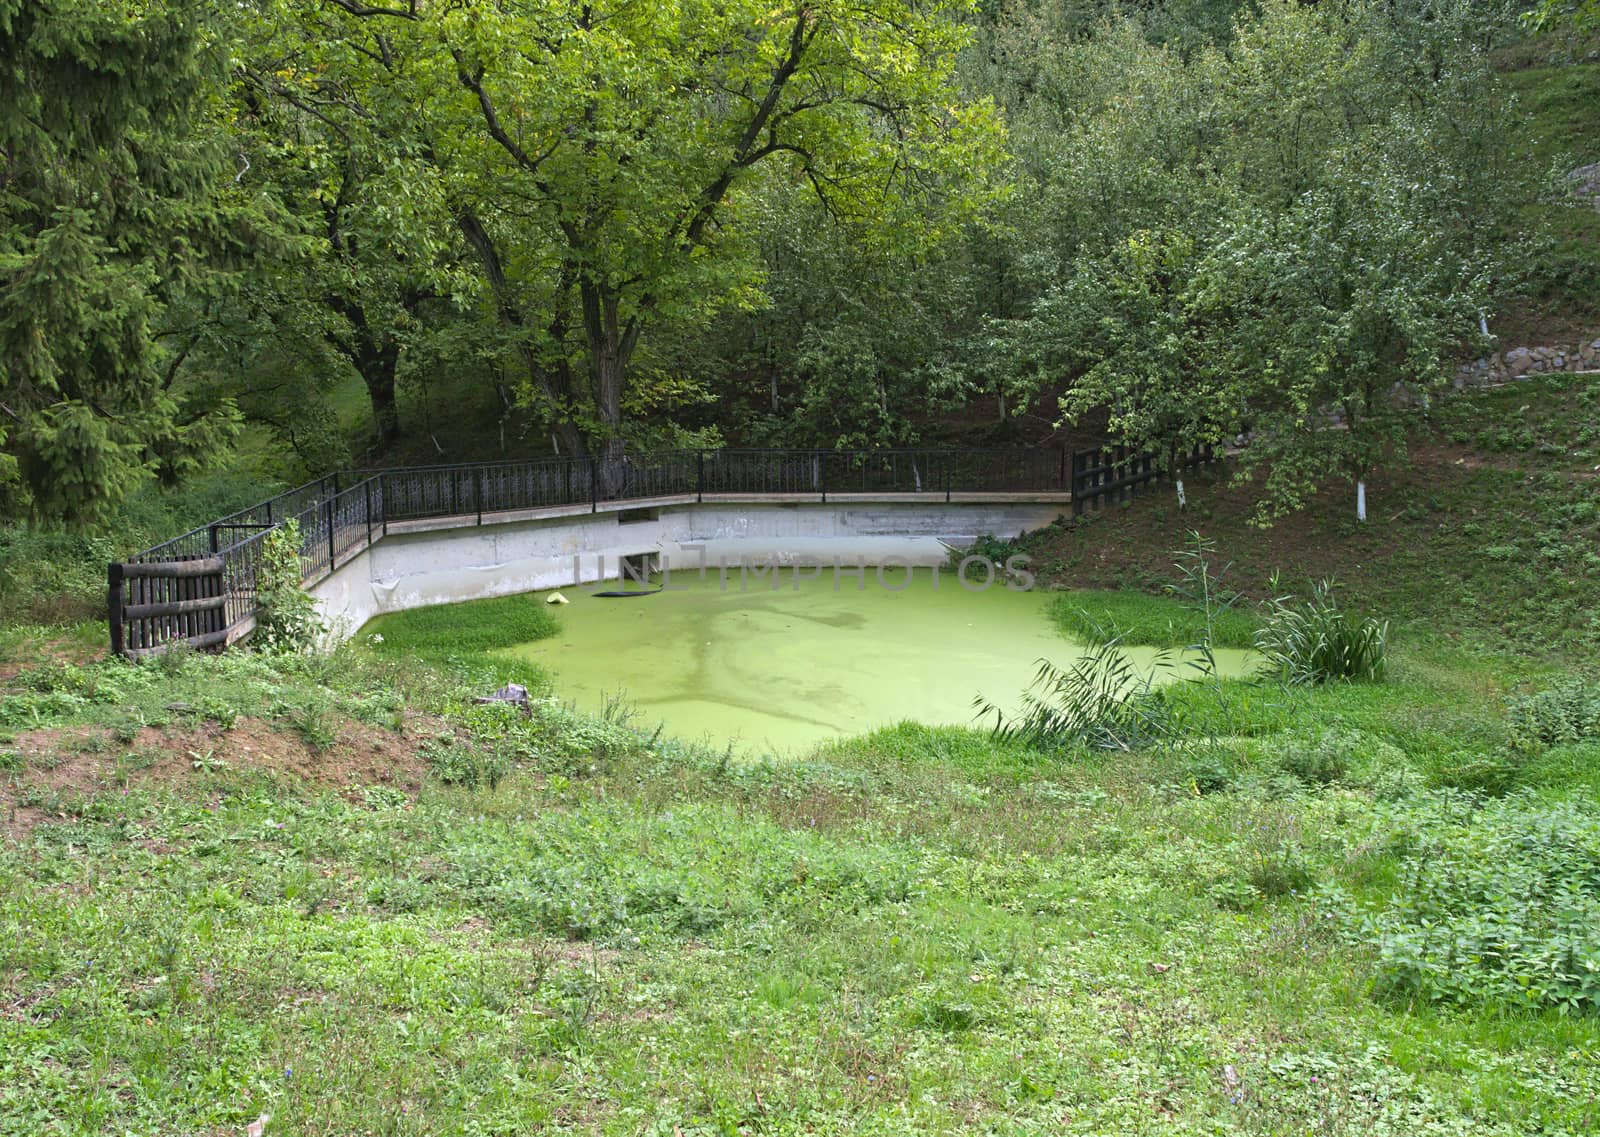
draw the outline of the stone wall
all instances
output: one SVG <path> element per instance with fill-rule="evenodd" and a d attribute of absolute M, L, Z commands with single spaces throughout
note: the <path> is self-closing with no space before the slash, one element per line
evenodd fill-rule
<path fill-rule="evenodd" d="M 1461 365 L 1457 369 L 1452 385 L 1458 390 L 1473 387 L 1494 386 L 1535 375 L 1563 372 L 1600 371 L 1600 337 L 1591 340 L 1556 346 L 1518 347 Z"/>

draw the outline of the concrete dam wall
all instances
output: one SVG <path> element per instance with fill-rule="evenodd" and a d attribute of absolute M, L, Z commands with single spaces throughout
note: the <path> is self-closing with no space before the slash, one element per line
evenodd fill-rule
<path fill-rule="evenodd" d="M 478 524 L 468 517 L 390 526 L 387 534 L 310 589 L 334 639 L 348 638 L 375 615 L 420 607 L 618 579 L 624 558 L 663 573 L 715 572 L 777 565 L 858 567 L 885 565 L 937 566 L 946 562 L 949 552 L 987 534 L 1009 537 L 1050 524 L 1063 510 L 1066 501 L 1039 494 L 1031 500 L 942 501 L 881 499 L 817 502 L 676 503 L 642 507 L 637 502 Z"/>

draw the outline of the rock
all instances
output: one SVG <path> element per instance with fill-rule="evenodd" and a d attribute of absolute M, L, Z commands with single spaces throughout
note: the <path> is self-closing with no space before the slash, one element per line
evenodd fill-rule
<path fill-rule="evenodd" d="M 528 690 L 520 684 L 507 684 L 488 696 L 476 697 L 473 701 L 477 704 L 510 703 L 517 706 L 526 714 L 531 713 L 531 700 Z"/>
<path fill-rule="evenodd" d="M 1534 359 L 1532 352 L 1525 348 L 1518 348 L 1506 353 L 1505 362 L 1507 369 L 1512 376 L 1520 376 L 1526 373 L 1533 367 Z"/>
<path fill-rule="evenodd" d="M 1572 186 L 1575 194 L 1580 197 L 1587 198 L 1596 209 L 1600 211 L 1600 162 L 1576 168 L 1566 175 L 1567 179 Z"/>

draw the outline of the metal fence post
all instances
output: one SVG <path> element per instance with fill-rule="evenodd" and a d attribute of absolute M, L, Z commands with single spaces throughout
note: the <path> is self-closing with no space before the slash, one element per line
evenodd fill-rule
<path fill-rule="evenodd" d="M 372 515 L 373 511 L 372 496 L 372 479 L 368 478 L 364 483 L 365 514 L 368 548 L 373 544 L 373 520 Z"/>
<path fill-rule="evenodd" d="M 325 502 L 325 513 L 328 536 L 327 540 L 330 574 L 334 571 L 336 558 L 335 547 L 334 518 L 334 499 L 330 496 Z"/>
<path fill-rule="evenodd" d="M 697 503 L 703 502 L 705 453 L 703 449 L 697 451 L 697 468 L 696 497 Z"/>
<path fill-rule="evenodd" d="M 476 512 L 476 523 L 481 527 L 483 516 L 481 467 L 473 466 L 473 483 L 474 501 Z"/>
<path fill-rule="evenodd" d="M 381 515 L 381 531 L 383 536 L 387 537 L 387 474 L 379 474 L 380 503 Z"/>
<path fill-rule="evenodd" d="M 598 491 L 598 459 L 591 457 L 589 461 L 590 473 L 590 483 L 591 513 L 597 513 Z"/>

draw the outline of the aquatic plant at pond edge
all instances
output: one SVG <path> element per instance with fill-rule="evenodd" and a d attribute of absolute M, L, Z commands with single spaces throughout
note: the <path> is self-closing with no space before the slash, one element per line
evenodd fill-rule
<path fill-rule="evenodd" d="M 1341 610 L 1332 594 L 1332 580 L 1325 579 L 1315 584 L 1309 598 L 1280 595 L 1266 601 L 1264 621 L 1255 638 L 1255 649 L 1262 657 L 1262 673 L 1290 685 L 1313 685 L 1340 680 L 1379 682 L 1384 677 L 1389 624 L 1374 617 L 1357 617 Z M 1271 583 L 1274 593 L 1280 588 L 1276 573 Z"/>
<path fill-rule="evenodd" d="M 1173 709 L 1156 691 L 1157 675 L 1175 667 L 1168 652 L 1160 652 L 1149 671 L 1141 675 L 1114 640 L 1096 646 L 1067 668 L 1041 658 L 1034 680 L 1021 697 L 1021 711 L 1008 718 L 1001 708 L 980 696 L 974 700 L 978 720 L 994 719 L 991 735 L 996 741 L 1050 750 L 1079 745 L 1105 749 L 1132 750 L 1183 732 Z"/>

